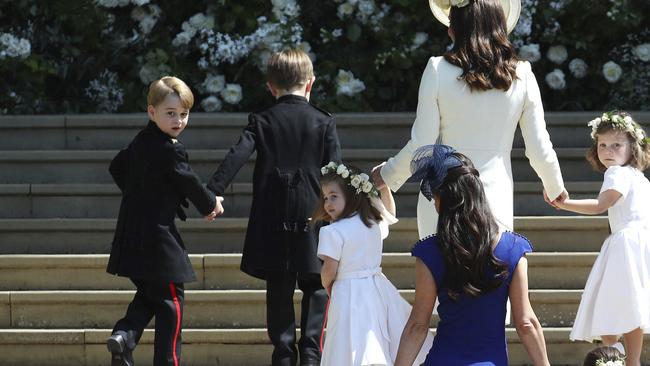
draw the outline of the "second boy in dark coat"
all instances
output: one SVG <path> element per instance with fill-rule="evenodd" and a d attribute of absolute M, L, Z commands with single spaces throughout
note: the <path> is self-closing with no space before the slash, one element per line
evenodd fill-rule
<path fill-rule="evenodd" d="M 327 299 L 327 295 L 320 282 L 321 263 L 317 256 L 317 237 L 308 220 L 318 201 L 320 190 L 320 167 L 331 161 L 340 161 L 340 146 L 333 117 L 328 113 L 313 106 L 308 101 L 314 79 L 311 61 L 304 52 L 288 50 L 274 54 L 269 60 L 267 74 L 269 88 L 278 101 L 275 105 L 263 111 L 251 114 L 238 143 L 233 146 L 207 185 L 217 195 L 221 196 L 238 171 L 248 160 L 253 152 L 257 152 L 253 181 L 253 199 L 243 252 L 241 268 L 244 273 L 267 281 L 267 323 L 269 335 L 274 346 L 272 365 L 296 365 L 297 357 L 293 295 L 296 283 L 303 292 L 301 328 L 301 339 L 298 345 L 301 365 L 318 365 L 320 358 L 319 346 Z"/>

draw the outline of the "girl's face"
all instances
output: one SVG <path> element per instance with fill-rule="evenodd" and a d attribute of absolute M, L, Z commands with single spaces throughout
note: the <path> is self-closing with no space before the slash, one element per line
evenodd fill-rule
<path fill-rule="evenodd" d="M 611 130 L 597 136 L 597 152 L 599 161 L 607 168 L 611 166 L 624 166 L 629 162 L 632 156 L 632 149 L 631 144 L 626 133 L 621 131 Z"/>
<path fill-rule="evenodd" d="M 324 209 L 334 222 L 337 220 L 343 212 L 346 204 L 345 197 L 343 191 L 338 183 L 334 182 L 329 182 L 322 185 L 322 191 L 324 202 Z"/>

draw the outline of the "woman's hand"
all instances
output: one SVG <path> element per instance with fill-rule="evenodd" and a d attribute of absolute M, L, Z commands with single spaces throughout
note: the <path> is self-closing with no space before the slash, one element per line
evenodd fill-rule
<path fill-rule="evenodd" d="M 567 199 L 569 198 L 569 193 L 565 190 L 562 191 L 559 196 L 554 199 L 555 200 L 550 200 L 545 190 L 544 189 L 543 194 L 543 195 L 545 202 L 557 209 L 561 209 L 558 205 L 558 204 L 563 202 Z"/>
<path fill-rule="evenodd" d="M 387 162 L 382 162 L 382 163 L 374 167 L 373 168 L 371 172 L 372 180 L 377 189 L 380 190 L 386 187 L 386 185 L 381 175 L 381 169 L 386 163 Z"/>

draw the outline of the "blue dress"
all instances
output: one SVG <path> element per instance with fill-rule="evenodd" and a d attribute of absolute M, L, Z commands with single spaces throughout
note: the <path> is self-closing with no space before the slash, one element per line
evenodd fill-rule
<path fill-rule="evenodd" d="M 439 305 L 437 310 L 440 319 L 433 345 L 427 357 L 424 365 L 456 365 L 507 366 L 508 360 L 504 321 L 506 314 L 506 304 L 512 275 L 521 257 L 532 250 L 530 242 L 521 235 L 511 232 L 504 232 L 494 251 L 495 256 L 508 266 L 508 277 L 499 288 L 477 297 L 461 294 L 456 301 L 450 299 L 446 288 L 440 288 L 445 270 L 445 265 L 436 235 L 426 238 L 417 243 L 411 254 L 422 260 L 431 272 L 438 287 L 438 295 Z"/>

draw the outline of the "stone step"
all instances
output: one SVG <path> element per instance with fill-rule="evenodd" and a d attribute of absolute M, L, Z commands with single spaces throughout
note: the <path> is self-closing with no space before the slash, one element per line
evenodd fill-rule
<path fill-rule="evenodd" d="M 100 254 L 109 252 L 116 223 L 116 219 L 0 219 L 0 254 Z M 534 246 L 536 251 L 543 252 L 561 251 L 566 252 L 597 252 L 608 234 L 607 218 L 602 216 L 588 217 L 545 217 L 515 217 L 515 230 L 528 238 Z M 220 218 L 210 223 L 200 219 L 190 219 L 177 224 L 190 253 L 240 253 L 243 245 L 247 219 Z M 399 222 L 391 227 L 391 233 L 384 243 L 384 251 L 389 252 L 408 252 L 418 239 L 416 218 L 401 218 Z"/>
<path fill-rule="evenodd" d="M 0 328 L 111 328 L 116 320 L 122 317 L 135 291 L 95 290 L 84 291 L 14 291 L 0 292 L 1 308 L 9 309 L 0 318 Z M 266 295 L 264 290 L 186 290 L 183 321 L 185 328 L 237 328 L 264 327 L 266 323 Z M 551 327 L 572 326 L 583 290 L 530 290 L 531 303 L 542 325 Z M 414 302 L 415 290 L 400 290 L 401 295 L 410 303 Z M 300 302 L 302 294 L 299 290 L 294 298 L 294 305 L 298 320 L 300 317 Z M 433 318 L 432 327 L 437 324 L 437 315 Z"/>
<path fill-rule="evenodd" d="M 109 162 L 117 154 L 116 150 L 34 150 L 32 151 L 3 151 L 0 155 L 0 184 L 33 183 L 112 183 L 112 179 L 108 171 Z M 602 174 L 592 170 L 585 158 L 586 148 L 557 148 L 557 152 L 565 181 L 584 181 L 593 182 L 602 180 Z M 342 156 L 344 161 L 368 172 L 372 167 L 399 152 L 394 149 L 343 149 Z M 192 167 L 204 182 L 212 175 L 227 153 L 227 150 L 190 150 L 188 153 Z M 513 181 L 540 181 L 530 166 L 523 149 L 513 149 L 512 154 Z M 255 157 L 251 157 L 235 177 L 235 182 L 251 182 Z"/>
<path fill-rule="evenodd" d="M 3 363 L 9 365 L 34 366 L 105 366 L 109 361 L 109 355 L 106 349 L 105 340 L 110 335 L 111 329 L 0 329 L 0 352 L 3 356 Z M 269 343 L 266 329 L 197 329 L 185 328 L 183 332 L 182 364 L 189 366 L 257 366 L 268 365 L 271 358 L 272 348 Z M 544 328 L 544 335 L 550 362 L 554 366 L 581 365 L 585 354 L 597 346 L 586 342 L 571 342 L 569 339 L 570 327 Z M 509 365 L 514 366 L 531 365 L 530 360 L 514 329 L 507 327 L 506 332 L 508 343 Z M 135 362 L 147 364 L 152 360 L 154 335 L 153 330 L 146 330 L 134 354 Z M 650 336 L 646 335 L 642 355 L 642 364 L 650 364 Z"/>
<path fill-rule="evenodd" d="M 5 218 L 112 218 L 117 217 L 122 193 L 115 184 L 0 184 L 0 217 Z M 557 210 L 545 203 L 542 196 L 542 184 L 538 182 L 516 182 L 514 188 L 515 193 L 514 208 L 515 215 L 547 215 L 551 216 L 564 215 L 576 215 L 570 212 Z M 226 211 L 226 217 L 248 217 L 252 200 L 252 183 L 234 183 L 229 186 L 225 194 L 224 207 Z M 405 217 L 414 217 L 417 213 L 417 199 L 419 191 L 419 184 L 407 183 L 395 195 L 399 215 Z M 591 198 L 596 197 L 601 186 L 601 182 L 567 182 L 566 186 L 572 198 Z M 186 210 L 188 217 L 200 218 L 200 214 L 193 208 Z"/>
<path fill-rule="evenodd" d="M 137 132 L 146 124 L 147 116 L 143 113 L 124 114 L 23 116 L 0 116 L 0 132 L 5 139 L 3 150 L 72 150 L 119 149 L 127 145 Z M 401 148 L 409 138 L 412 124 L 415 117 L 415 113 L 343 113 L 335 115 L 338 133 L 344 148 Z M 189 126 L 181 136 L 181 140 L 188 146 L 195 149 L 226 149 L 236 142 L 242 130 L 247 123 L 247 115 L 242 113 L 192 113 Z M 586 123 L 600 114 L 600 112 L 546 112 L 547 128 L 556 147 L 587 147 L 591 143 Z M 650 121 L 650 112 L 633 112 L 638 121 Z M 524 147 L 521 135 L 517 132 L 513 146 Z"/>
<path fill-rule="evenodd" d="M 105 270 L 109 256 L 105 254 L 86 254 L 82 255 L 0 255 L 0 291 L 37 290 L 116 290 L 135 289 L 128 279 L 107 274 Z M 582 289 L 597 254 L 591 252 L 553 253 L 535 252 L 528 255 L 529 265 L 529 287 L 533 289 Z M 241 254 L 191 254 L 190 258 L 198 278 L 196 282 L 186 284 L 186 289 L 199 290 L 265 289 L 265 282 L 247 275 L 240 271 Z M 396 287 L 404 289 L 414 288 L 415 283 L 414 268 L 415 259 L 408 253 L 384 253 L 382 260 L 382 270 Z"/>

